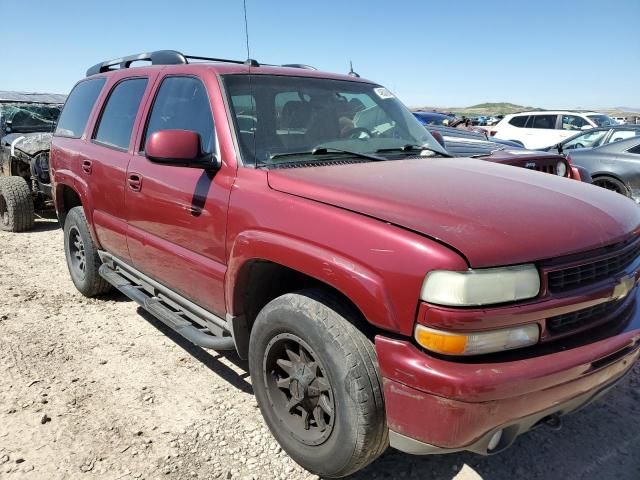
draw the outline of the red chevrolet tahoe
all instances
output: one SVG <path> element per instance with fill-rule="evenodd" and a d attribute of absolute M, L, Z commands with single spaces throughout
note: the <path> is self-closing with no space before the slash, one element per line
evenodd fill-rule
<path fill-rule="evenodd" d="M 56 210 L 64 229 L 64 246 L 71 279 L 83 295 L 96 296 L 114 286 L 197 346 L 235 351 L 248 361 L 254 392 L 267 425 L 289 455 L 308 470 L 329 477 L 341 477 L 362 468 L 391 446 L 413 454 L 471 451 L 487 455 L 508 448 L 519 434 L 542 424 L 558 425 L 562 415 L 575 411 L 606 392 L 631 369 L 640 352 L 640 313 L 637 305 L 640 264 L 640 209 L 627 198 L 571 179 L 489 162 L 450 157 L 389 90 L 367 80 L 301 68 L 186 56 L 174 51 L 160 51 L 99 63 L 72 89 L 58 122 L 51 151 Z"/>

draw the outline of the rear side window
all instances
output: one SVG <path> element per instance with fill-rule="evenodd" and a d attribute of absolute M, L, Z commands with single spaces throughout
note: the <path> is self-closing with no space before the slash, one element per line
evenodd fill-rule
<path fill-rule="evenodd" d="M 59 136 L 75 138 L 80 138 L 86 126 L 89 116 L 106 80 L 104 77 L 79 82 L 74 88 L 68 97 L 58 121 L 54 135 Z"/>
<path fill-rule="evenodd" d="M 638 145 L 628 150 L 629 153 L 636 154 L 640 154 L 640 145 Z"/>
<path fill-rule="evenodd" d="M 203 83 L 199 79 L 192 77 L 167 77 L 162 83 L 158 91 L 148 121 L 143 145 L 146 145 L 146 140 L 156 131 L 176 129 L 194 131 L 200 135 L 202 154 L 214 153 L 215 142 L 213 116 L 210 108 L 208 96 Z"/>
<path fill-rule="evenodd" d="M 129 146 L 131 135 L 137 112 L 148 82 L 146 78 L 136 78 L 123 81 L 117 84 L 111 92 L 102 113 L 94 138 L 96 142 L 112 147 L 126 150 Z"/>
<path fill-rule="evenodd" d="M 536 115 L 532 116 L 533 121 L 531 123 L 530 128 L 541 129 L 555 129 L 556 125 L 557 115 Z"/>
<path fill-rule="evenodd" d="M 515 116 L 509 120 L 509 124 L 516 127 L 522 128 L 524 127 L 528 117 L 526 116 Z"/>

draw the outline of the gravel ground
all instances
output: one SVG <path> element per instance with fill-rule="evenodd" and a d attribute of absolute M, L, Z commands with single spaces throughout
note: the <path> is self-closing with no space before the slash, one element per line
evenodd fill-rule
<path fill-rule="evenodd" d="M 0 233 L 0 457 L 0 479 L 142 478 L 147 479 L 224 478 L 295 479 L 316 478 L 292 462 L 267 432 L 253 396 L 246 364 L 232 354 L 223 355 L 195 348 L 118 294 L 99 299 L 87 299 L 78 294 L 70 281 L 64 261 L 62 234 L 54 220 L 40 219 L 32 232 L 21 234 Z M 353 478 L 490 479 L 538 478 L 543 479 L 640 479 L 640 366 L 605 398 L 567 419 L 561 432 L 540 429 L 521 437 L 509 451 L 491 458 L 466 453 L 416 458 L 391 450 Z"/>

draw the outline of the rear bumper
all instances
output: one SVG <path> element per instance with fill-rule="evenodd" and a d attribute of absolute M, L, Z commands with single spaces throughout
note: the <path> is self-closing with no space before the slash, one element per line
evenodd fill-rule
<path fill-rule="evenodd" d="M 391 446 L 412 454 L 444 453 L 462 450 L 468 450 L 483 454 L 498 452 L 509 446 L 517 436 L 545 421 L 550 416 L 562 415 L 574 412 L 605 393 L 629 371 L 640 355 L 640 313 L 635 305 L 634 311 L 627 323 L 617 335 L 580 347 L 542 356 L 500 363 L 459 363 L 438 359 L 425 354 L 410 342 L 380 337 L 376 337 L 376 348 L 383 378 L 386 407 Z M 489 452 L 488 445 L 494 434 L 502 428 L 502 440 Z"/>

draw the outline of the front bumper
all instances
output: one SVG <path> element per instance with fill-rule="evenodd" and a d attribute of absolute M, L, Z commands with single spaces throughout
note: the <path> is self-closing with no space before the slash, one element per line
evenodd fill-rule
<path fill-rule="evenodd" d="M 563 415 L 577 410 L 602 395 L 629 371 L 640 355 L 640 294 L 636 288 L 636 299 L 629 316 L 614 335 L 589 344 L 554 353 L 511 361 L 486 363 L 459 363 L 429 356 L 409 342 L 376 336 L 376 348 L 383 378 L 387 418 L 392 446 L 403 451 L 416 454 L 439 453 L 468 450 L 483 454 L 495 453 L 509 446 L 518 435 L 557 415 Z M 503 430 L 502 438 L 496 447 L 489 451 L 488 446 L 491 438 L 499 429 Z"/>

